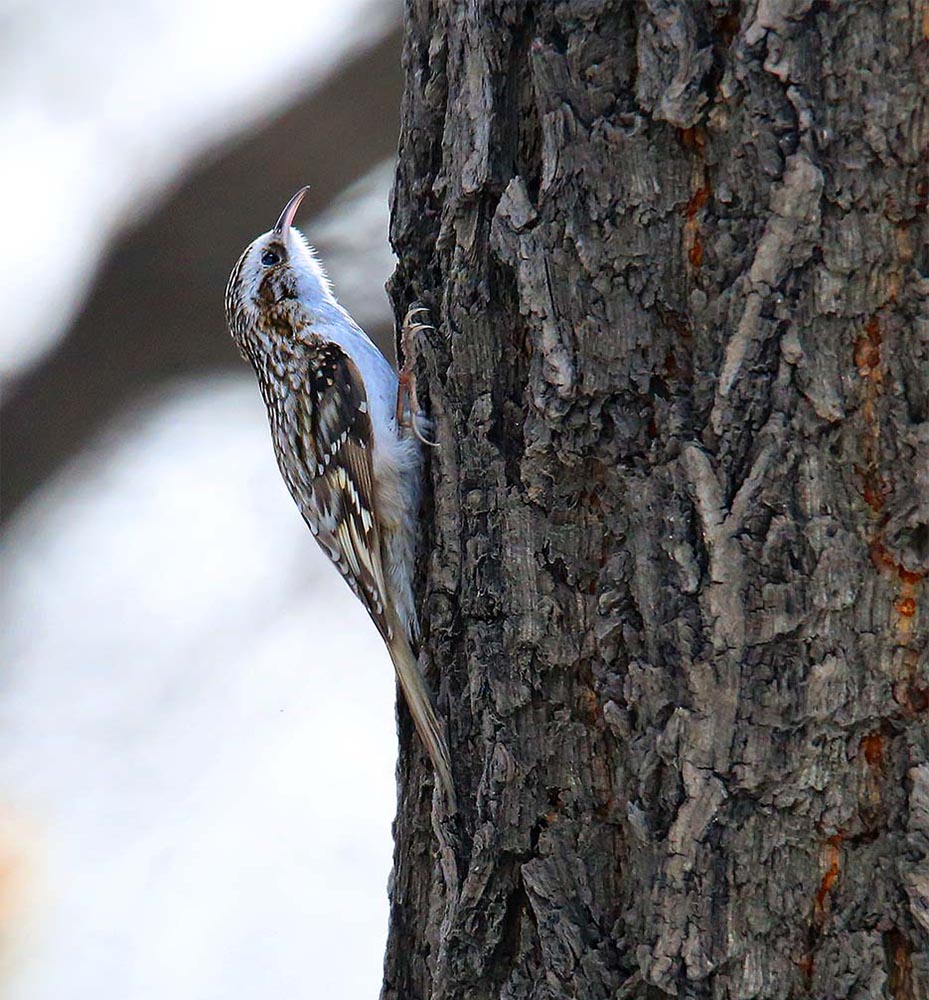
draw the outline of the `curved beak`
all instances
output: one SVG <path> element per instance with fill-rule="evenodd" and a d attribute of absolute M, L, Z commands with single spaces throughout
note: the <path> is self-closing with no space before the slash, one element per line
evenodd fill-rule
<path fill-rule="evenodd" d="M 309 186 L 304 186 L 293 195 L 284 208 L 277 222 L 274 227 L 274 232 L 280 234 L 286 233 L 293 224 L 294 218 L 303 199 L 309 190 Z"/>

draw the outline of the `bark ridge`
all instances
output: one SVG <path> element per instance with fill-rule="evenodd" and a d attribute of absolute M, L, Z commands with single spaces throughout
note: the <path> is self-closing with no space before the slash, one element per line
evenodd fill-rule
<path fill-rule="evenodd" d="M 401 262 L 391 289 L 399 316 L 414 299 L 429 304 L 437 327 L 416 363 L 442 448 L 432 458 L 422 613 L 426 649 L 449 726 L 460 816 L 432 830 L 427 765 L 404 756 L 384 998 L 843 998 L 913 998 L 929 996 L 929 307 L 929 253 L 926 242 L 929 22 L 918 3 L 815 0 L 540 2 L 408 0 L 404 60 L 406 83 L 392 238 Z"/>

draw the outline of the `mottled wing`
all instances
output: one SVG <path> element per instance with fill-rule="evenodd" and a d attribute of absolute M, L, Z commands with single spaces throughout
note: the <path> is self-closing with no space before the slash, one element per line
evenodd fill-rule
<path fill-rule="evenodd" d="M 308 358 L 307 392 L 299 398 L 298 420 L 306 464 L 316 474 L 313 483 L 313 503 L 316 517 L 310 526 L 322 546 L 365 606 L 384 638 L 390 639 L 390 628 L 385 612 L 387 596 L 377 523 L 374 515 L 373 436 L 364 384 L 356 365 L 337 344 L 321 342 Z"/>

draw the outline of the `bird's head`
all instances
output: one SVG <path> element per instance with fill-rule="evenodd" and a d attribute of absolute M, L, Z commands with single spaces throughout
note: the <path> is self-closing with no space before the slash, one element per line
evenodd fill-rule
<path fill-rule="evenodd" d="M 268 329 L 298 319 L 290 314 L 302 307 L 312 311 L 314 304 L 331 301 L 332 295 L 328 280 L 314 251 L 300 231 L 293 227 L 294 216 L 309 188 L 303 187 L 289 200 L 274 227 L 253 241 L 243 252 L 231 273 L 226 290 L 225 309 L 228 326 L 243 356 L 252 356 Z"/>

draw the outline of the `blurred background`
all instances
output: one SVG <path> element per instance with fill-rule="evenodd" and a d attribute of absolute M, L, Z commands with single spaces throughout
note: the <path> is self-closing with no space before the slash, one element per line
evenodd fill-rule
<path fill-rule="evenodd" d="M 0 450 L 0 589 L 0 995 L 23 1000 L 376 997 L 380 987 L 395 797 L 394 683 L 389 661 L 363 611 L 316 548 L 279 479 L 257 386 L 225 331 L 221 304 L 227 275 L 244 245 L 271 225 L 297 186 L 312 185 L 298 223 L 320 251 L 341 301 L 392 358 L 391 321 L 383 285 L 393 266 L 386 235 L 401 89 L 399 0 L 282 0 L 265 8 L 240 0 L 6 0 L 0 3 L 0 218 L 3 222 Z"/>

